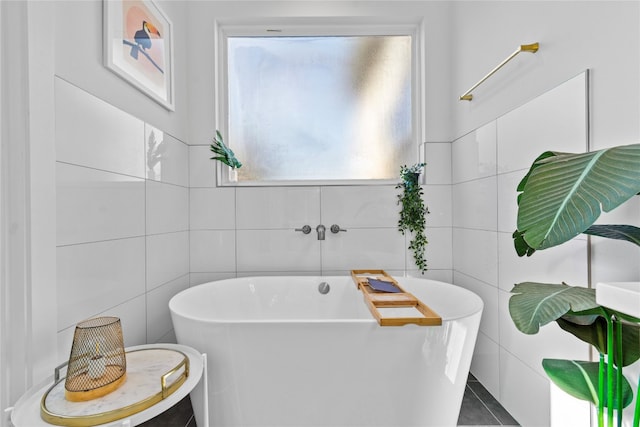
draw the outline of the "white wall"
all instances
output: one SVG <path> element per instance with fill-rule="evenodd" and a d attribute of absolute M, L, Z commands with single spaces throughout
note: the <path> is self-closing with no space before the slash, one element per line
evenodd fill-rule
<path fill-rule="evenodd" d="M 454 191 L 454 281 L 483 295 L 487 310 L 476 350 L 472 371 L 522 425 L 549 425 L 548 381 L 540 368 L 540 357 L 553 357 L 557 351 L 571 353 L 576 340 L 551 325 L 536 337 L 525 336 L 514 331 L 506 306 L 511 286 L 520 281 L 537 280 L 587 285 L 585 240 L 579 239 L 555 249 L 534 254 L 531 258 L 517 259 L 509 235 L 515 228 L 515 187 L 534 157 L 547 149 L 582 151 L 584 147 L 570 144 L 562 130 L 573 110 L 563 110 L 553 103 L 537 111 L 527 103 L 585 70 L 590 69 L 590 144 L 592 149 L 637 142 L 640 135 L 639 73 L 640 69 L 640 11 L 638 2 L 453 2 L 454 36 L 452 98 L 458 97 L 521 44 L 540 42 L 540 49 L 537 54 L 522 53 L 477 89 L 472 102 L 458 101 L 453 105 L 456 140 L 453 145 Z M 602 280 L 638 280 L 638 249 L 623 243 L 592 239 L 592 285 Z M 638 201 L 633 202 L 601 221 L 636 224 L 638 216 Z M 497 165 L 476 163 L 497 158 Z M 504 164 L 505 155 L 508 162 L 519 161 L 516 165 Z M 505 126 L 510 129 L 511 137 L 505 136 Z M 512 113 L 508 112 L 524 104 L 528 105 Z M 477 242 L 475 249 L 469 250 L 469 243 Z M 500 151 L 502 145 L 514 151 Z M 488 197 L 476 197 L 481 191 Z"/>

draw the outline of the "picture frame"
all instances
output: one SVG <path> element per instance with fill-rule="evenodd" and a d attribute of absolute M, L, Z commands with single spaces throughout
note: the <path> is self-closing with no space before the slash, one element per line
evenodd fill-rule
<path fill-rule="evenodd" d="M 173 34 L 172 22 L 153 0 L 104 0 L 104 50 L 104 66 L 170 111 L 174 111 Z"/>

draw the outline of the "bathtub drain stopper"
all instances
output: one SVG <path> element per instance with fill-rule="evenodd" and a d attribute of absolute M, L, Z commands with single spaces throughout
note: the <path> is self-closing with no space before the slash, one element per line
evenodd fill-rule
<path fill-rule="evenodd" d="M 322 294 L 327 294 L 330 290 L 330 285 L 326 282 L 321 282 L 318 287 L 318 291 Z"/>

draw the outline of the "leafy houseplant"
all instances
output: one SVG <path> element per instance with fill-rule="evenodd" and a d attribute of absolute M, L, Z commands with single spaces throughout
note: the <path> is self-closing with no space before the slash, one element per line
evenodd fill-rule
<path fill-rule="evenodd" d="M 589 235 L 626 241 L 640 246 L 640 228 L 629 225 L 593 225 L 603 211 L 609 212 L 640 193 L 640 143 L 579 154 L 545 152 L 535 160 L 529 171 L 519 184 L 517 229 L 513 234 L 515 249 L 519 256 L 531 256 L 534 252 L 559 245 L 572 239 L 582 233 Z M 543 359 L 543 368 L 552 381 L 567 393 L 594 404 L 598 410 L 598 426 L 604 426 L 604 410 L 606 406 L 608 426 L 613 426 L 615 408 L 618 427 L 622 422 L 622 409 L 630 404 L 633 398 L 633 390 L 621 370 L 640 358 L 640 320 L 597 304 L 594 289 L 564 284 L 550 284 L 527 282 L 514 285 L 509 303 L 510 316 L 518 329 L 527 334 L 536 334 L 540 327 L 554 321 L 564 330 L 595 347 L 600 354 L 597 362 Z M 640 424 L 640 399 L 636 399 L 634 426 Z"/>
<path fill-rule="evenodd" d="M 242 164 L 235 156 L 232 150 L 225 145 L 223 138 L 220 132 L 216 129 L 216 137 L 213 142 L 210 146 L 212 152 L 218 155 L 211 158 L 213 160 L 218 160 L 225 164 L 233 169 L 240 168 Z"/>
<path fill-rule="evenodd" d="M 425 250 L 428 243 L 427 239 L 424 233 L 425 229 L 425 215 L 429 213 L 422 198 L 423 192 L 419 182 L 419 176 L 426 163 L 419 163 L 409 167 L 403 165 L 400 169 L 400 175 L 402 182 L 396 185 L 396 189 L 402 189 L 403 193 L 398 195 L 398 203 L 402 205 L 398 226 L 399 230 L 403 235 L 407 232 L 412 233 L 413 237 L 408 248 L 412 250 L 415 263 L 417 267 L 421 270 L 422 274 L 427 270 L 427 263 L 425 257 Z"/>

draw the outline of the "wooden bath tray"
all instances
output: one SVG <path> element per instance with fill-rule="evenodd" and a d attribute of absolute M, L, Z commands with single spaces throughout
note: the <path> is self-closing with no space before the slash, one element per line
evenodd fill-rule
<path fill-rule="evenodd" d="M 389 275 L 383 270 L 352 270 L 351 275 L 356 285 L 362 292 L 366 303 L 373 316 L 377 319 L 380 326 L 402 326 L 408 324 L 414 324 L 422 326 L 437 326 L 442 324 L 442 318 L 429 307 L 412 294 L 406 291 Z M 368 278 L 374 278 L 381 281 L 392 283 L 400 292 L 387 292 L 375 290 L 369 283 Z M 390 314 L 388 316 L 382 314 Z"/>

